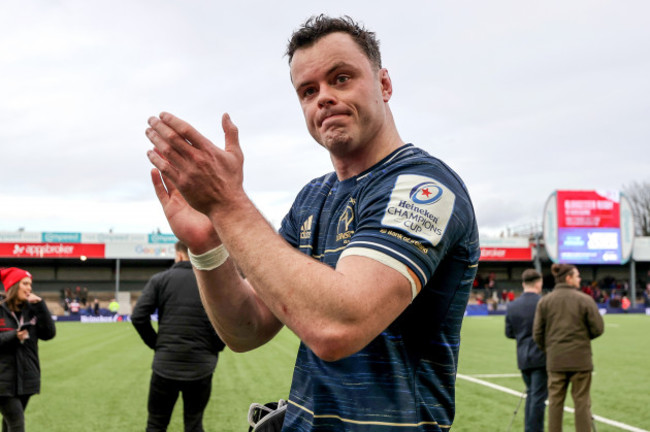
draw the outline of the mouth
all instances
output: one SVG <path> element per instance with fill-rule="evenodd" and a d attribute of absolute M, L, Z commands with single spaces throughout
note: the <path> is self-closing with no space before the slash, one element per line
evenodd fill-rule
<path fill-rule="evenodd" d="M 325 126 L 329 123 L 335 122 L 348 116 L 346 113 L 338 112 L 330 112 L 330 113 L 323 115 L 320 119 L 319 123 L 321 127 Z"/>

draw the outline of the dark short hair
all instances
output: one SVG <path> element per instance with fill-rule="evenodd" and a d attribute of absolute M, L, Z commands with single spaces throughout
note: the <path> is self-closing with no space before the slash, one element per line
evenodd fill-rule
<path fill-rule="evenodd" d="M 187 245 L 186 245 L 180 241 L 178 241 L 175 245 L 175 249 L 177 252 L 181 252 L 185 254 L 188 254 L 188 249 Z"/>
<path fill-rule="evenodd" d="M 527 269 L 523 271 L 522 275 L 522 279 L 523 283 L 528 284 L 542 279 L 542 275 L 534 269 Z"/>
<path fill-rule="evenodd" d="M 333 18 L 322 14 L 317 16 L 313 16 L 307 19 L 298 30 L 294 31 L 289 41 L 286 52 L 290 65 L 296 51 L 301 48 L 309 47 L 323 37 L 332 33 L 339 32 L 349 34 L 366 55 L 370 62 L 378 70 L 382 68 L 381 56 L 379 48 L 379 42 L 376 38 L 375 33 L 368 30 L 348 16 Z"/>
<path fill-rule="evenodd" d="M 566 281 L 566 277 L 575 270 L 577 269 L 575 265 L 569 264 L 560 264 L 554 263 L 551 268 L 551 272 L 555 278 L 555 283 L 563 283 Z"/>

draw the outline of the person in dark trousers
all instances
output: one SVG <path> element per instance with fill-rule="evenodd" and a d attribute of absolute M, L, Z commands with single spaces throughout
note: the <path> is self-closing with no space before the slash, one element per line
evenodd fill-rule
<path fill-rule="evenodd" d="M 155 351 L 152 368 L 148 405 L 147 432 L 166 431 L 178 396 L 182 392 L 185 432 L 203 432 L 203 414 L 210 398 L 213 374 L 217 364 L 219 352 L 226 346 L 217 335 L 208 318 L 202 305 L 196 281 L 188 255 L 187 246 L 179 241 L 176 245 L 175 264 L 169 269 L 153 276 L 146 285 L 134 309 L 131 320 L 135 328 L 147 346 Z M 153 329 L 150 316 L 158 310 L 158 333 Z"/>
<path fill-rule="evenodd" d="M 517 347 L 517 364 L 526 386 L 525 425 L 525 432 L 544 432 L 544 424 L 545 401 L 547 397 L 547 387 L 546 356 L 537 346 L 534 341 L 532 335 L 535 312 L 542 288 L 542 275 L 534 269 L 527 269 L 522 274 L 522 284 L 524 292 L 519 298 L 508 304 L 505 322 L 505 333 L 508 338 L 516 339 Z"/>
<path fill-rule="evenodd" d="M 593 369 L 591 340 L 603 334 L 604 330 L 604 323 L 594 299 L 580 291 L 580 273 L 575 266 L 568 264 L 553 264 L 551 270 L 556 282 L 553 292 L 543 297 L 537 306 L 533 328 L 533 337 L 538 346 L 546 353 L 547 361 L 549 404 L 549 432 L 561 432 L 564 403 L 569 383 L 574 404 L 575 427 L 577 432 L 591 432 L 592 422 L 590 394 L 591 378 Z"/>
<path fill-rule="evenodd" d="M 38 354 L 38 340 L 49 340 L 55 337 L 56 331 L 54 322 L 44 301 L 32 292 L 32 275 L 27 271 L 13 267 L 0 270 L 0 278 L 7 296 L 0 304 L 0 412 L 3 418 L 2 425 L 2 432 L 25 432 L 25 421 L 24 414 L 26 406 L 31 396 L 40 392 L 40 364 Z"/>

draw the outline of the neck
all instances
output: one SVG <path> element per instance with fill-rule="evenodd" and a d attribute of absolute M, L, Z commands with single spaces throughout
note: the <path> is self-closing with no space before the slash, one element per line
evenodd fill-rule
<path fill-rule="evenodd" d="M 175 261 L 176 263 L 184 261 L 189 261 L 189 255 L 182 252 L 176 252 Z"/>

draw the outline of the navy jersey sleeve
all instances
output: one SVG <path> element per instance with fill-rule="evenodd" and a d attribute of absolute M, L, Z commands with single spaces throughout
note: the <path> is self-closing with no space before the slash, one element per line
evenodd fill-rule
<path fill-rule="evenodd" d="M 279 232 L 280 235 L 290 244 L 294 247 L 298 247 L 298 237 L 297 239 L 298 228 L 295 222 L 295 215 L 294 204 L 291 208 L 288 214 L 283 218 Z"/>
<path fill-rule="evenodd" d="M 336 181 L 336 177 L 334 173 L 330 173 L 321 177 L 312 180 L 299 192 L 289 212 L 283 219 L 279 233 L 288 243 L 302 252 L 313 257 L 314 251 L 314 243 L 316 236 L 312 235 L 315 231 L 323 212 L 323 207 L 332 188 Z"/>
<path fill-rule="evenodd" d="M 470 201 L 464 187 L 451 172 L 431 164 L 423 164 L 378 176 L 366 185 L 356 204 L 357 222 L 356 230 L 342 257 L 349 255 L 362 255 L 381 262 L 402 273 L 411 283 L 413 298 L 426 285 L 441 261 L 462 236 L 466 236 L 471 224 L 475 223 Z"/>

